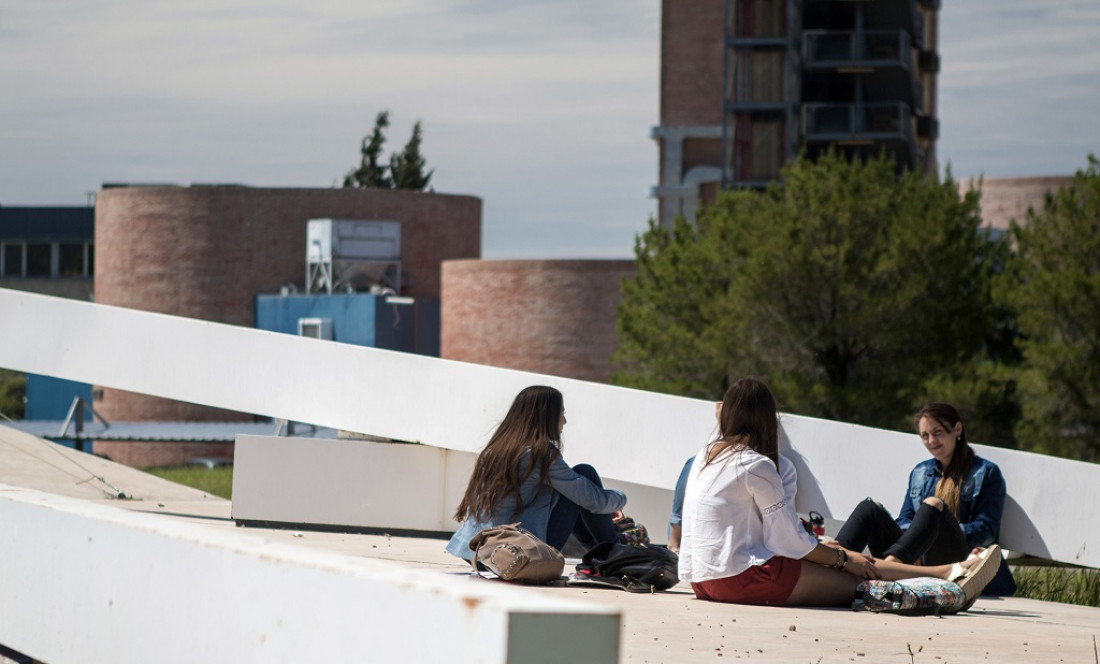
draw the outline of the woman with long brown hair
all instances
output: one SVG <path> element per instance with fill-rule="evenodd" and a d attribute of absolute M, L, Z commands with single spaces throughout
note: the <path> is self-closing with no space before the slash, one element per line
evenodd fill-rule
<path fill-rule="evenodd" d="M 920 566 L 877 560 L 850 549 L 822 544 L 802 527 L 779 473 L 778 418 L 774 397 L 764 382 L 750 378 L 737 381 L 725 393 L 719 415 L 719 437 L 697 453 L 688 478 L 684 506 L 679 567 L 680 579 L 689 582 L 698 599 L 746 604 L 837 606 L 851 603 L 863 578 L 895 580 L 930 576 L 957 581 L 968 600 L 978 594 L 995 572 L 1000 561 L 998 547 L 959 557 L 956 565 Z"/>
<path fill-rule="evenodd" d="M 896 520 L 877 502 L 869 498 L 859 503 L 835 538 L 843 546 L 861 551 L 866 547 L 875 558 L 908 563 L 938 564 L 955 560 L 978 547 L 985 547 L 998 542 L 1006 489 L 1005 479 L 997 465 L 976 455 L 968 443 L 966 428 L 957 410 L 948 403 L 929 403 L 919 410 L 912 422 L 931 458 L 919 463 L 911 472 L 901 512 Z M 1015 584 L 1006 565 L 987 589 L 987 594 L 1010 595 L 1015 591 Z"/>
<path fill-rule="evenodd" d="M 563 398 L 558 390 L 545 386 L 531 386 L 521 391 L 515 398 L 508 412 L 478 457 L 464 496 L 453 516 L 462 523 L 446 547 L 449 552 L 470 561 L 475 555 L 469 548 L 469 539 L 485 528 L 518 522 L 526 529 L 555 548 L 561 549 L 571 534 L 589 549 L 599 543 L 617 541 L 618 533 L 610 515 L 625 506 L 627 498 L 621 491 L 603 488 L 598 473 L 589 465 L 570 466 L 563 460 L 561 434 L 566 422 Z"/>

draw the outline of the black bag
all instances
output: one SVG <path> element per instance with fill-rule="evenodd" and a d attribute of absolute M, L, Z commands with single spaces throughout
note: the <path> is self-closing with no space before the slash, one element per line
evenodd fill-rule
<path fill-rule="evenodd" d="M 617 543 L 600 543 L 585 554 L 570 582 L 571 585 L 586 584 L 616 587 L 631 592 L 643 592 L 650 593 L 667 590 L 679 582 L 677 570 L 678 560 L 677 554 L 664 547 L 644 544 L 632 545 Z"/>

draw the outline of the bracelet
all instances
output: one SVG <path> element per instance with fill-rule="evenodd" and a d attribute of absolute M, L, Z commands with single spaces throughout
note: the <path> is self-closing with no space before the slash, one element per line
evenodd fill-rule
<path fill-rule="evenodd" d="M 836 561 L 833 566 L 833 568 L 839 570 L 843 570 L 848 561 L 847 552 L 843 549 L 839 547 L 835 549 L 836 553 Z"/>

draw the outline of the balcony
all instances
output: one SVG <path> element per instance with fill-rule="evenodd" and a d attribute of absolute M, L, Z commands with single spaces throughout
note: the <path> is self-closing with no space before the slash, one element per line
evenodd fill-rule
<path fill-rule="evenodd" d="M 816 30 L 805 32 L 803 36 L 803 64 L 807 74 L 819 77 L 845 76 L 856 74 L 863 76 L 864 100 L 868 102 L 903 101 L 916 108 L 924 108 L 923 96 L 917 65 L 917 53 L 907 32 L 896 30 L 868 31 L 861 32 Z M 831 98 L 819 101 L 850 101 Z"/>
<path fill-rule="evenodd" d="M 888 67 L 901 68 L 910 72 L 914 71 L 914 51 L 910 35 L 903 31 L 882 31 L 844 32 L 819 30 L 805 32 L 803 38 L 803 58 L 806 69 L 871 69 Z"/>
<path fill-rule="evenodd" d="M 889 142 L 912 143 L 914 139 L 914 125 L 908 105 L 899 103 L 845 104 L 814 103 L 802 105 L 802 122 L 803 134 L 807 142 L 821 142 L 861 144 Z"/>

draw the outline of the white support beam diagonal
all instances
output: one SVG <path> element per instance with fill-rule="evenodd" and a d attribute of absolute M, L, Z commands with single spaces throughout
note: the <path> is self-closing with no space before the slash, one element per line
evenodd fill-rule
<path fill-rule="evenodd" d="M 671 490 L 681 467 L 715 433 L 712 402 L 337 343 L 0 289 L 0 366 L 195 403 L 299 421 L 468 452 L 479 451 L 519 390 L 530 384 L 548 384 L 563 390 L 569 421 L 564 434 L 566 458 L 572 463 L 591 463 L 608 479 Z M 859 500 L 872 495 L 896 514 L 910 468 L 928 456 L 914 435 L 784 414 L 781 419 L 784 449 L 799 470 L 797 509 L 814 509 L 831 518 L 844 519 Z M 1059 561 L 1100 568 L 1100 483 L 1100 465 L 977 445 L 978 452 L 999 464 L 1009 487 L 1000 539 L 1005 548 Z M 656 522 L 650 526 L 657 533 L 664 525 Z"/>

